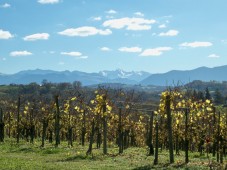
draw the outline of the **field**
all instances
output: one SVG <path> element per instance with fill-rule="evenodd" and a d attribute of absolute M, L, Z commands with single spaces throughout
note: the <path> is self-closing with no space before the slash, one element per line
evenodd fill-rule
<path fill-rule="evenodd" d="M 225 106 L 220 104 L 215 103 L 210 99 L 209 90 L 205 94 L 206 98 L 199 96 L 203 92 L 187 91 L 176 89 L 173 91 L 168 91 L 160 92 L 160 102 L 150 101 L 150 93 L 135 91 L 130 91 L 119 89 L 106 89 L 104 86 L 97 89 L 88 89 L 84 87 L 74 87 L 70 84 L 63 90 L 65 86 L 53 84 L 47 84 L 44 86 L 23 86 L 10 93 L 8 93 L 6 89 L 5 94 L 0 101 L 0 169 L 20 169 L 24 170 L 29 169 L 52 169 L 56 170 L 61 169 L 98 169 L 115 169 L 119 170 L 130 169 L 199 169 L 226 169 L 227 113 Z M 158 156 L 158 163 L 154 164 L 154 158 L 156 161 Z M 147 156 L 152 154 L 155 153 L 155 156 Z M 97 145 L 101 149 L 96 149 Z M 18 94 L 17 98 L 14 94 Z"/>
<path fill-rule="evenodd" d="M 159 164 L 153 166 L 154 156 L 147 156 L 147 148 L 140 148 L 136 147 L 128 148 L 123 154 L 119 155 L 118 152 L 118 147 L 111 146 L 108 149 L 108 155 L 102 155 L 102 149 L 94 149 L 92 155 L 86 157 L 87 146 L 83 147 L 75 142 L 74 147 L 69 148 L 66 143 L 62 143 L 57 149 L 52 145 L 47 143 L 45 148 L 40 148 L 40 141 L 36 141 L 34 145 L 23 141 L 19 144 L 12 140 L 6 139 L 6 142 L 0 144 L 0 170 L 9 169 L 17 169 L 15 170 L 24 169 L 22 170 L 45 169 L 62 170 L 64 169 L 69 170 L 80 169 L 84 170 L 89 169 L 95 169 L 99 170 L 104 169 L 116 170 L 121 169 L 133 169 L 137 170 L 156 169 L 196 169 L 200 170 L 205 169 L 210 169 L 210 167 L 214 169 L 223 169 L 227 162 L 225 157 L 223 165 L 215 163 L 215 158 L 210 157 L 210 161 L 205 154 L 200 157 L 199 153 L 190 153 L 189 158 L 190 162 L 188 164 L 184 164 L 184 152 L 181 152 L 179 156 L 175 155 L 175 163 L 171 164 L 168 163 L 168 152 L 164 151 L 160 152 L 159 157 Z"/>

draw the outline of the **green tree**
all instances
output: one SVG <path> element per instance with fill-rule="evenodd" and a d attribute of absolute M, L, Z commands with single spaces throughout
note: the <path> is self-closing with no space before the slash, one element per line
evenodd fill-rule
<path fill-rule="evenodd" d="M 206 87 L 205 94 L 205 99 L 206 99 L 210 100 L 211 98 L 211 97 L 208 87 Z"/>
<path fill-rule="evenodd" d="M 204 101 L 205 100 L 204 93 L 201 91 L 199 91 L 197 95 L 197 99 L 200 100 Z"/>
<path fill-rule="evenodd" d="M 220 92 L 219 89 L 216 89 L 214 95 L 214 103 L 218 105 L 221 104 L 225 103 L 224 102 L 224 98 Z"/>

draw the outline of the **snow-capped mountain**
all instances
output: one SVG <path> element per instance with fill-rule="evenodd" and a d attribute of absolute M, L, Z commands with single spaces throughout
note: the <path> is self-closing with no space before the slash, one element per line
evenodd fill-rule
<path fill-rule="evenodd" d="M 142 80 L 147 77 L 151 74 L 144 72 L 127 72 L 119 69 L 115 71 L 102 71 L 98 73 L 88 73 L 77 71 L 61 71 L 45 70 L 37 69 L 35 70 L 29 70 L 21 71 L 17 73 L 9 75 L 1 75 L 0 73 L 0 84 L 28 84 L 34 82 L 41 84 L 43 80 L 46 80 L 55 83 L 66 82 L 70 82 L 79 81 L 84 85 L 89 85 L 107 83 L 112 83 L 133 84 L 137 84 Z"/>
<path fill-rule="evenodd" d="M 173 70 L 166 73 L 158 74 L 151 74 L 143 71 L 139 72 L 135 71 L 125 71 L 120 69 L 113 71 L 109 71 L 105 70 L 98 73 L 89 73 L 77 71 L 63 71 L 41 70 L 40 69 L 23 71 L 13 74 L 0 74 L 0 84 L 28 84 L 34 82 L 41 84 L 43 80 L 46 80 L 55 83 L 80 81 L 84 85 L 94 85 L 106 83 L 118 83 L 130 85 L 134 85 L 138 84 L 145 85 L 168 86 L 174 85 L 174 83 L 186 84 L 194 80 L 209 81 L 227 81 L 227 75 L 226 77 L 227 69 L 227 65 L 222 66 L 211 68 L 203 67 L 192 70 L 186 70 L 182 71 L 178 70 Z"/>
<path fill-rule="evenodd" d="M 142 71 L 130 71 L 132 72 L 125 71 L 121 69 L 118 69 L 114 71 L 110 71 L 104 70 L 105 71 L 100 71 L 99 74 L 105 77 L 106 77 L 111 80 L 118 79 L 128 79 L 134 81 L 139 82 L 151 75 L 150 73 Z"/>

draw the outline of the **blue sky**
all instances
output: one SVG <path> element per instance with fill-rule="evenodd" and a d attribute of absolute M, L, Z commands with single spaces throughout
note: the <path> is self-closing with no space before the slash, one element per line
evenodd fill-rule
<path fill-rule="evenodd" d="M 0 73 L 14 73 L 23 70 L 41 68 L 39 69 L 64 70 L 76 70 L 88 72 L 97 72 L 103 70 L 109 70 L 122 69 L 128 71 L 147 71 L 151 73 L 159 73 L 166 72 L 170 70 L 187 70 L 203 66 L 213 67 L 227 64 L 227 21 L 226 14 L 227 0 L 163 0 L 130 0 L 0 0 Z"/>

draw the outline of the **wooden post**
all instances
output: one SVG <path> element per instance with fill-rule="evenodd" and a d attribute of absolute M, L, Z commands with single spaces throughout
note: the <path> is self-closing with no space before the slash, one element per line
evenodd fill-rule
<path fill-rule="evenodd" d="M 176 139 L 176 144 L 175 145 L 176 149 L 175 147 L 176 151 L 176 155 L 180 155 L 179 150 L 180 149 L 179 142 L 179 132 L 178 134 L 179 128 L 179 124 L 177 124 L 177 128 Z"/>
<path fill-rule="evenodd" d="M 223 163 L 224 151 L 224 140 L 221 135 L 220 139 L 221 137 L 220 146 L 220 163 L 222 164 Z"/>
<path fill-rule="evenodd" d="M 174 159 L 173 146 L 172 131 L 172 119 L 171 115 L 170 102 L 170 95 L 167 95 L 166 98 L 166 105 L 167 121 L 168 133 L 169 149 L 169 153 L 170 163 L 174 163 Z"/>
<path fill-rule="evenodd" d="M 217 147 L 216 145 L 217 153 L 217 162 L 219 162 L 220 150 L 219 152 L 220 143 L 219 145 L 220 137 L 220 110 L 218 113 L 218 126 L 217 139 Z"/>
<path fill-rule="evenodd" d="M 32 112 L 34 112 L 34 108 L 33 107 L 30 113 L 30 143 L 32 143 L 33 145 L 34 142 L 35 128 L 33 117 L 34 113 Z"/>
<path fill-rule="evenodd" d="M 68 128 L 68 146 L 71 146 L 72 148 L 73 144 L 73 132 L 72 134 L 73 129 L 70 125 Z"/>
<path fill-rule="evenodd" d="M 188 137 L 188 116 L 189 112 L 187 108 L 185 110 L 185 163 L 188 163 L 189 162 L 188 153 L 189 145 L 188 147 L 189 142 Z"/>
<path fill-rule="evenodd" d="M 92 127 L 90 137 L 89 147 L 87 153 L 86 151 L 86 155 L 93 153 L 92 152 L 92 148 L 93 140 L 95 132 L 95 122 L 93 117 L 92 123 Z"/>
<path fill-rule="evenodd" d="M 106 115 L 106 97 L 104 94 L 103 99 L 103 154 L 107 154 L 107 121 L 106 118 L 107 120 L 105 113 Z"/>
<path fill-rule="evenodd" d="M 57 148 L 60 143 L 60 116 L 59 103 L 59 99 L 58 101 L 59 97 L 60 96 L 55 96 L 56 109 L 55 124 L 55 145 Z"/>
<path fill-rule="evenodd" d="M 119 118 L 118 133 L 118 140 L 119 150 L 119 154 L 123 153 L 123 140 L 122 125 L 122 110 L 120 106 L 119 111 Z"/>
<path fill-rule="evenodd" d="M 86 126 L 86 119 L 85 115 L 86 117 L 86 112 L 87 111 L 83 110 L 83 115 L 82 128 L 81 141 L 82 146 L 84 146 L 85 142 Z"/>
<path fill-rule="evenodd" d="M 215 136 L 215 132 L 214 128 L 215 130 L 216 120 L 216 109 L 217 108 L 213 107 L 213 113 L 214 111 L 213 118 L 213 143 L 212 154 L 214 158 L 216 150 L 216 143 Z"/>
<path fill-rule="evenodd" d="M 0 142 L 4 142 L 4 125 L 5 127 L 3 116 L 4 118 L 3 112 L 1 107 L 0 112 Z"/>
<path fill-rule="evenodd" d="M 8 136 L 10 139 L 11 135 L 11 116 L 9 111 L 8 114 L 8 126 L 9 124 L 8 129 Z"/>
<path fill-rule="evenodd" d="M 48 121 L 46 117 L 44 117 L 43 120 L 43 125 L 42 138 L 42 142 L 41 147 L 44 147 L 46 138 L 46 130 L 48 126 Z"/>
<path fill-rule="evenodd" d="M 19 125 L 20 119 L 19 115 L 20 113 L 20 103 L 21 105 L 20 101 L 20 97 L 18 97 L 18 101 L 17 110 L 17 143 L 19 143 L 20 131 L 20 123 Z"/>
<path fill-rule="evenodd" d="M 68 146 L 71 146 L 72 148 L 73 144 L 73 128 L 71 124 L 71 109 L 69 109 L 69 115 L 68 119 L 69 123 L 68 128 Z M 71 100 L 69 103 L 69 108 L 71 105 Z"/>
<path fill-rule="evenodd" d="M 148 139 L 149 151 L 149 155 L 154 155 L 154 153 L 153 142 L 152 144 L 153 138 L 152 140 L 153 136 L 153 125 L 154 111 L 151 111 L 151 113 L 149 123 L 149 135 Z"/>
<path fill-rule="evenodd" d="M 156 121 L 155 130 L 155 139 L 156 137 L 155 142 L 155 154 L 154 165 L 157 165 L 158 163 L 158 150 L 159 146 L 158 133 L 158 121 Z"/>

